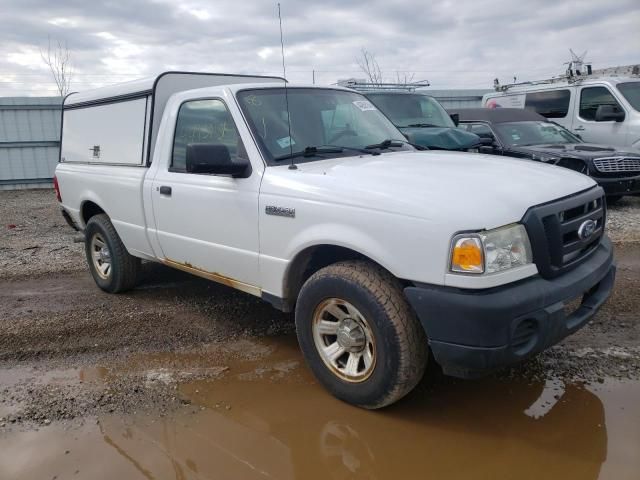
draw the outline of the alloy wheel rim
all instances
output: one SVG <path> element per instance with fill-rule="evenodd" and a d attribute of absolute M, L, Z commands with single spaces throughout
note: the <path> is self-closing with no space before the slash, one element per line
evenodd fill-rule
<path fill-rule="evenodd" d="M 364 381 L 371 375 L 375 367 L 376 361 L 375 339 L 369 323 L 356 307 L 344 300 L 336 298 L 329 298 L 320 303 L 315 310 L 313 317 L 312 329 L 315 346 L 321 358 L 327 367 L 337 376 L 345 381 L 355 383 Z"/>
<path fill-rule="evenodd" d="M 90 250 L 93 264 L 97 274 L 103 279 L 108 280 L 111 274 L 112 266 L 111 255 L 107 244 L 103 237 L 98 232 L 91 237 Z"/>

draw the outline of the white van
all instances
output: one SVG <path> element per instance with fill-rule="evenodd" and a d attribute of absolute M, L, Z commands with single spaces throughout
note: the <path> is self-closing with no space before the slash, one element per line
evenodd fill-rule
<path fill-rule="evenodd" d="M 501 86 L 497 87 L 499 91 L 483 95 L 483 106 L 490 108 L 506 107 L 531 109 L 570 130 L 581 137 L 585 142 L 622 146 L 640 149 L 640 83 L 639 66 L 624 67 L 624 74 L 616 74 L 602 75 L 595 71 L 592 75 L 586 75 L 580 78 L 561 78 L 544 81 Z M 611 72 L 611 68 L 600 72 Z"/>

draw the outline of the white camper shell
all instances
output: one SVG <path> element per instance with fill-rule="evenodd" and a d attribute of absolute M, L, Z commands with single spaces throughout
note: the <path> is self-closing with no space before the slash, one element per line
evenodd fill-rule
<path fill-rule="evenodd" d="M 245 75 L 170 71 L 157 76 L 68 95 L 63 102 L 63 117 L 60 159 L 61 163 L 91 163 L 107 165 L 145 166 L 150 164 L 158 130 L 167 101 L 172 94 L 182 91 L 215 86 L 244 83 L 258 83 L 284 82 L 283 78 Z"/>
<path fill-rule="evenodd" d="M 640 69 L 640 65 L 597 70 L 590 74 L 583 74 L 579 76 L 566 76 L 545 80 L 506 85 L 496 85 L 496 92 L 485 94 L 481 103 L 488 108 L 525 108 L 533 110 L 577 134 L 586 142 L 635 148 L 640 150 Z"/>

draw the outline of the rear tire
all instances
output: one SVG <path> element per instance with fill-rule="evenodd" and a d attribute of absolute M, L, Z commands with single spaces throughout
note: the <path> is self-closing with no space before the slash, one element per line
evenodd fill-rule
<path fill-rule="evenodd" d="M 344 261 L 323 268 L 310 277 L 301 289 L 296 306 L 295 317 L 298 340 L 308 365 L 321 383 L 336 397 L 346 402 L 369 409 L 379 408 L 392 404 L 410 392 L 422 378 L 427 364 L 428 346 L 425 332 L 405 298 L 399 281 L 384 269 L 365 261 Z"/>
<path fill-rule="evenodd" d="M 97 285 L 103 290 L 110 293 L 119 293 L 133 288 L 137 282 L 141 263 L 140 259 L 129 254 L 117 233 L 107 214 L 98 214 L 90 218 L 85 229 L 85 252 L 90 271 Z"/>

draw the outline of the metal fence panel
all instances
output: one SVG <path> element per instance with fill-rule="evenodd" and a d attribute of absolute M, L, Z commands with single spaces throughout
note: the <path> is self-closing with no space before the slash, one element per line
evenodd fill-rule
<path fill-rule="evenodd" d="M 10 97 L 0 99 L 0 190 L 5 189 L 36 187 L 51 183 L 59 154 L 60 123 L 61 119 L 60 108 L 61 100 L 57 97 Z"/>

